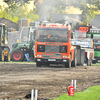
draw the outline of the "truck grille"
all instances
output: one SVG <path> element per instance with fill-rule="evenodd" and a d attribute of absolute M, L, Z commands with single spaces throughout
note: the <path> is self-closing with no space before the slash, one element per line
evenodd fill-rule
<path fill-rule="evenodd" d="M 46 45 L 45 48 L 45 52 L 59 52 L 59 46 L 55 46 L 51 45 L 53 46 Z"/>

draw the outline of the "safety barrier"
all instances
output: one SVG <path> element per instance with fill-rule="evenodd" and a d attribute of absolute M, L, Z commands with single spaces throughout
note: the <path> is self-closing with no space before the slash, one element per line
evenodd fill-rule
<path fill-rule="evenodd" d="M 72 87 L 74 83 L 74 89 L 76 89 L 76 81 L 75 79 L 73 84 L 73 80 L 71 80 Z"/>
<path fill-rule="evenodd" d="M 31 90 L 31 100 L 34 100 L 34 99 L 37 100 L 37 96 L 38 96 L 38 90 L 36 90 L 34 91 L 33 89 Z M 35 95 L 34 95 L 34 92 L 35 92 Z M 34 97 L 35 96 L 35 97 Z"/>

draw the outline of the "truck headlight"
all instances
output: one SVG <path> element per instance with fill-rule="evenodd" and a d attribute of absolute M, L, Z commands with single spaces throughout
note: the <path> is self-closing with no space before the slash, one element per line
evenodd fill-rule
<path fill-rule="evenodd" d="M 38 54 L 37 57 L 41 57 L 42 56 Z"/>
<path fill-rule="evenodd" d="M 45 52 L 45 45 L 37 45 L 37 52 Z"/>
<path fill-rule="evenodd" d="M 65 55 L 63 55 L 63 58 L 67 58 L 67 56 Z"/>

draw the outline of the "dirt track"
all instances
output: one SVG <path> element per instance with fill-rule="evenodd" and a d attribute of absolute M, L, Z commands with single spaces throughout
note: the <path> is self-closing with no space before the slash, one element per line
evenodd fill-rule
<path fill-rule="evenodd" d="M 5 100 L 5 99 L 9 100 L 30 100 L 30 97 L 31 89 L 38 89 L 38 100 L 48 100 L 49 98 L 53 98 L 58 96 L 62 94 L 67 94 L 66 86 L 71 83 L 72 78 L 77 80 L 77 88 L 75 91 L 75 92 L 80 91 L 82 91 L 91 86 L 98 85 L 100 85 L 100 67 L 88 66 L 78 66 L 75 68 L 70 68 L 72 69 L 67 68 L 63 68 L 60 66 L 54 66 L 46 67 L 46 66 L 38 68 L 34 65 L 36 64 L 2 64 L 4 63 L 0 64 L 0 100 Z M 4 99 L 2 98 L 6 98 Z"/>

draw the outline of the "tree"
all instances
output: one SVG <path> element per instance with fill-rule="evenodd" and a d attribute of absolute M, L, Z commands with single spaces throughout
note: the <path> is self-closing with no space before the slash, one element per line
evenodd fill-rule
<path fill-rule="evenodd" d="M 50 15 L 53 13 L 66 13 L 65 10 L 68 9 L 69 6 L 74 6 L 72 7 L 79 8 L 82 12 L 82 16 L 83 14 L 82 21 L 86 23 L 87 23 L 93 19 L 95 15 L 95 11 L 96 13 L 99 9 L 100 11 L 100 0 L 43 0 L 41 3 L 40 0 L 35 0 L 34 0 L 34 4 L 36 7 L 36 9 L 34 9 L 35 13 L 39 15 L 39 16 L 42 20 L 44 19 L 48 19 L 49 17 L 49 21 L 51 19 Z M 25 5 L 25 3 L 27 3 L 31 0 L 3 0 L 8 4 L 9 8 L 9 9 L 13 10 L 16 4 L 18 7 L 19 7 L 23 5 Z"/>
<path fill-rule="evenodd" d="M 35 12 L 36 10 L 36 14 L 38 14 L 41 20 L 50 20 L 51 18 L 51 16 L 49 16 L 53 13 L 64 13 L 66 7 L 65 3 L 66 5 L 66 0 L 43 0 L 43 2 L 39 3 L 39 0 L 35 0 L 35 3 L 34 3 L 36 7 Z"/>
<path fill-rule="evenodd" d="M 21 6 L 25 4 L 26 3 L 30 3 L 28 2 L 32 0 L 4 0 L 5 3 L 9 6 L 13 3 L 18 4 L 16 5 Z"/>
<path fill-rule="evenodd" d="M 12 21 L 17 23 L 19 19 L 21 19 L 21 18 L 27 18 L 30 19 L 31 21 L 34 21 L 37 20 L 39 17 L 38 15 L 35 14 L 33 10 L 30 11 L 28 11 L 28 8 L 27 5 L 24 5 L 19 7 L 15 3 L 12 4 L 12 8 L 7 7 L 7 8 L 4 8 L 0 6 L 0 18 L 4 17 L 5 18 L 9 19 L 9 20 L 12 20 Z M 9 8 L 9 9 L 8 8 Z M 4 10 L 3 10 L 4 9 Z"/>
<path fill-rule="evenodd" d="M 38 15 L 39 13 L 39 16 L 43 17 L 47 16 L 46 17 L 48 16 L 50 19 L 50 14 L 53 13 L 66 13 L 65 10 L 69 8 L 71 6 L 72 6 L 81 10 L 82 12 L 83 17 L 82 17 L 81 21 L 84 21 L 82 22 L 87 23 L 93 19 L 95 15 L 95 11 L 96 13 L 99 9 L 100 11 L 100 0 L 43 0 L 43 2 L 39 4 L 39 2 L 38 4 L 39 0 L 35 0 L 36 4 L 37 12 Z"/>
<path fill-rule="evenodd" d="M 100 0 L 70 0 L 69 3 L 73 6 L 80 9 L 82 12 L 82 14 L 83 16 L 81 20 L 83 20 L 81 21 L 87 24 L 91 21 L 92 21 L 92 20 L 94 17 L 96 13 L 94 12 L 98 12 L 96 11 L 100 10 Z"/>

